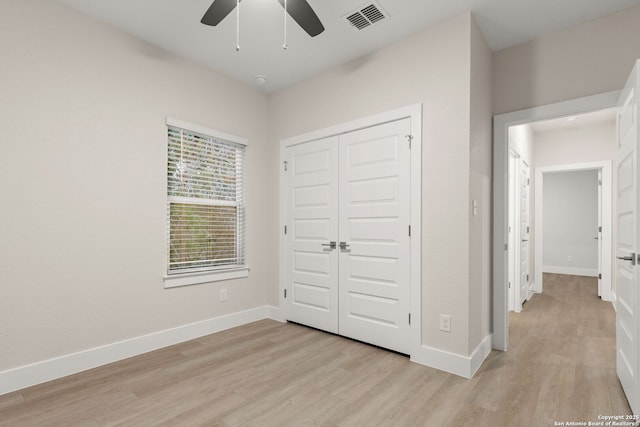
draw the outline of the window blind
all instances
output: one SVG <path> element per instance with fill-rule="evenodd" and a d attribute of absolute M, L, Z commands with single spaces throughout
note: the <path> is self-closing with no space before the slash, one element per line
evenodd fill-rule
<path fill-rule="evenodd" d="M 244 266 L 245 262 L 245 208 L 244 204 L 245 146 L 200 133 L 169 125 L 168 130 L 167 204 L 168 232 L 168 274 L 195 272 Z"/>

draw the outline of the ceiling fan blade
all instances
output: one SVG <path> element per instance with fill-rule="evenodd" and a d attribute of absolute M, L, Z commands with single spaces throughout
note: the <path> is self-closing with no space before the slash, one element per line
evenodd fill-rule
<path fill-rule="evenodd" d="M 237 5 L 237 0 L 214 0 L 213 2 L 201 20 L 201 23 L 206 25 L 215 26 L 219 24 Z"/>
<path fill-rule="evenodd" d="M 312 38 L 323 32 L 325 28 L 312 8 L 306 0 L 287 0 L 287 11 L 294 21 L 308 33 Z M 278 0 L 280 4 L 284 7 L 285 0 Z"/>

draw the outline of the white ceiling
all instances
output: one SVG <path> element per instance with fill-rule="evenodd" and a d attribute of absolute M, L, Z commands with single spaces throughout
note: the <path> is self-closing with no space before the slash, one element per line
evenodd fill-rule
<path fill-rule="evenodd" d="M 262 89 L 268 92 L 275 91 L 336 65 L 355 59 L 443 20 L 471 11 L 493 51 L 498 50 L 536 38 L 542 35 L 595 19 L 640 4 L 639 0 L 375 0 L 389 18 L 363 30 L 357 30 L 344 19 L 345 15 L 371 2 L 364 0 L 308 0 L 325 27 L 325 32 L 314 38 L 309 37 L 293 20 L 288 19 L 288 50 L 282 49 L 284 34 L 284 12 L 277 0 L 245 0 L 241 3 L 240 26 L 240 51 L 236 52 L 236 16 L 234 11 L 216 27 L 208 27 L 199 22 L 213 0 L 55 0 L 60 3 L 109 24 L 158 46 L 201 63 L 243 82 L 254 85 L 255 76 L 264 75 L 269 79 Z"/>

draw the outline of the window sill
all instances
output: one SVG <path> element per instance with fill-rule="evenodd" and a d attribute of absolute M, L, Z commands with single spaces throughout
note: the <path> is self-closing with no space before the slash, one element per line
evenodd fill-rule
<path fill-rule="evenodd" d="M 200 284 L 235 279 L 248 277 L 249 273 L 249 267 L 237 267 L 239 268 L 193 273 L 186 273 L 170 275 L 165 275 L 163 278 L 165 289 Z"/>

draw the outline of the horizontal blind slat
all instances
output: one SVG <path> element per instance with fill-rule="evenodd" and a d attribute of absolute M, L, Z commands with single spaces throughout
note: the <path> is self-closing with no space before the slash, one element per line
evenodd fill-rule
<path fill-rule="evenodd" d="M 168 198 L 168 232 L 169 272 L 181 272 L 210 267 L 214 268 L 224 264 L 243 265 L 245 258 L 245 224 L 244 193 L 245 150 L 244 146 L 221 140 L 212 136 L 202 135 L 168 126 L 168 162 L 167 166 Z"/>

